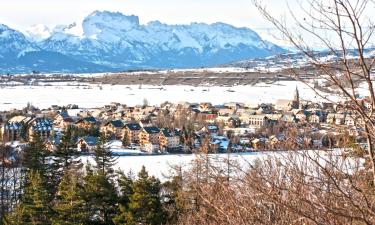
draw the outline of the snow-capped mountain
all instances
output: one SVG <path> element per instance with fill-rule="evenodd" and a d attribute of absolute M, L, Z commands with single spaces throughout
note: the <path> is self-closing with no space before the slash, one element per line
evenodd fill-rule
<path fill-rule="evenodd" d="M 60 25 L 51 29 L 41 25 L 34 26 L 23 34 L 13 30 L 19 37 L 20 42 L 13 42 L 19 44 L 21 49 L 58 54 L 70 59 L 91 64 L 84 71 L 95 71 L 95 64 L 100 70 L 105 69 L 113 71 L 142 68 L 181 68 L 211 66 L 241 60 L 273 55 L 284 51 L 283 49 L 269 42 L 263 41 L 260 36 L 249 28 L 239 28 L 223 23 L 206 24 L 202 23 L 192 23 L 188 25 L 168 25 L 156 21 L 141 25 L 137 16 L 128 16 L 118 13 L 103 11 L 95 11 L 86 17 L 82 23 L 75 23 L 68 25 Z M 1 42 L 2 35 L 0 32 L 0 43 L 2 47 L 8 44 Z M 78 67 L 71 72 L 83 72 Z M 39 69 L 37 65 L 33 69 Z"/>

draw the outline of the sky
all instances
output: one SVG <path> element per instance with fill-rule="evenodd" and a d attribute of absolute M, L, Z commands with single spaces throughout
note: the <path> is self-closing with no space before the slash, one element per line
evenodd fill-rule
<path fill-rule="evenodd" d="M 260 15 L 252 4 L 250 0 L 148 0 L 0 0 L 0 22 L 16 29 L 23 30 L 35 24 L 43 24 L 52 27 L 59 24 L 67 24 L 82 21 L 85 16 L 96 10 L 105 10 L 122 12 L 126 15 L 138 15 L 141 23 L 146 23 L 150 21 L 157 20 L 169 24 L 188 24 L 192 22 L 202 22 L 206 23 L 223 22 L 227 23 L 240 27 L 248 27 L 257 30 L 272 27 Z M 268 0 L 267 3 L 271 9 L 277 9 L 280 13 L 284 13 L 282 9 L 285 4 L 285 0 Z"/>

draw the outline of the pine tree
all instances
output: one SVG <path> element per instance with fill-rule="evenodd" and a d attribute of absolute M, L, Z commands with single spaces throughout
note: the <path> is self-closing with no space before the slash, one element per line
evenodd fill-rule
<path fill-rule="evenodd" d="M 67 169 L 58 187 L 58 190 L 56 194 L 55 204 L 53 208 L 57 215 L 53 220 L 53 224 L 60 225 L 73 225 L 84 224 L 87 219 L 87 214 L 85 210 L 85 202 L 83 196 L 84 193 L 83 182 L 80 174 L 75 173 Z"/>
<path fill-rule="evenodd" d="M 133 193 L 133 178 L 132 180 L 131 174 L 126 175 L 122 172 L 119 172 L 118 183 L 120 190 L 121 195 L 119 198 L 119 212 L 118 214 L 113 220 L 115 224 L 127 224 L 127 219 L 130 215 L 129 214 L 129 207 L 130 197 Z"/>
<path fill-rule="evenodd" d="M 23 169 L 23 173 L 26 174 L 25 179 L 21 182 L 25 184 L 29 183 L 27 174 L 30 174 L 31 171 L 38 171 L 41 178 L 44 186 L 46 190 L 48 190 L 49 195 L 49 199 L 52 200 L 53 198 L 53 192 L 55 184 L 53 181 L 53 168 L 50 161 L 51 157 L 51 153 L 46 147 L 39 135 L 35 134 L 30 142 L 28 147 L 24 150 L 22 158 Z"/>
<path fill-rule="evenodd" d="M 133 187 L 133 193 L 130 197 L 129 208 L 127 212 L 123 216 L 126 218 L 127 224 L 149 224 L 154 225 L 163 223 L 165 219 L 165 214 L 162 207 L 159 195 L 160 190 L 161 186 L 159 180 L 152 176 L 150 178 L 144 166 L 138 175 L 138 179 L 134 182 Z"/>
<path fill-rule="evenodd" d="M 64 135 L 62 136 L 61 141 L 56 150 L 53 154 L 53 161 L 52 165 L 53 171 L 53 191 L 56 191 L 58 184 L 62 178 L 65 172 L 70 169 L 74 169 L 79 170 L 82 166 L 81 161 L 80 161 L 78 152 L 75 148 L 75 144 L 73 140 L 72 134 L 72 130 L 68 129 Z"/>
<path fill-rule="evenodd" d="M 125 132 L 122 140 L 122 144 L 124 147 L 128 147 L 131 143 L 130 142 L 129 137 L 127 132 Z"/>
<path fill-rule="evenodd" d="M 94 168 L 103 175 L 111 177 L 112 176 L 114 172 L 112 167 L 115 165 L 116 159 L 112 154 L 111 150 L 107 147 L 105 146 L 106 140 L 104 136 L 105 135 L 101 135 L 98 142 L 96 147 L 94 150 L 95 157 L 94 157 L 96 164 Z"/>
<path fill-rule="evenodd" d="M 46 225 L 51 224 L 51 219 L 53 216 L 53 212 L 50 206 L 49 194 L 44 185 L 43 179 L 39 171 L 32 170 L 28 172 L 28 182 L 25 186 L 23 195 L 20 203 L 14 213 L 10 216 L 8 220 L 8 224 L 25 224 L 42 225 Z"/>
<path fill-rule="evenodd" d="M 45 174 L 46 175 L 50 172 L 50 168 L 48 158 L 51 154 L 46 147 L 39 135 L 35 134 L 34 134 L 32 138 L 32 141 L 29 142 L 29 145 L 25 150 L 23 154 L 23 164 L 24 168 L 29 171 L 32 170 L 38 170 L 41 174 Z"/>
<path fill-rule="evenodd" d="M 86 210 L 89 214 L 89 219 L 85 224 L 113 224 L 112 218 L 113 219 L 117 213 L 117 201 L 118 197 L 116 191 L 115 185 L 101 171 L 95 171 L 87 174 L 85 178 L 84 193 L 84 197 L 86 204 Z"/>

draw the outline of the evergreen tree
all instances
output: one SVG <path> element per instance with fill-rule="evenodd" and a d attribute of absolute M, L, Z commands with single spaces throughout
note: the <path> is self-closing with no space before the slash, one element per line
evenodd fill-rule
<path fill-rule="evenodd" d="M 131 174 L 126 175 L 122 172 L 119 172 L 118 183 L 120 190 L 121 195 L 119 198 L 119 213 L 113 220 L 115 224 L 126 224 L 127 222 L 127 218 L 131 215 L 127 214 L 129 213 L 129 207 L 130 197 L 133 193 L 133 180 L 131 176 Z"/>
<path fill-rule="evenodd" d="M 49 194 L 44 185 L 43 179 L 39 171 L 32 170 L 28 172 L 28 182 L 25 186 L 23 195 L 19 205 L 13 214 L 9 218 L 7 224 L 23 224 L 42 225 L 46 225 L 51 224 L 51 219 L 53 216 L 53 212 L 50 206 Z"/>
<path fill-rule="evenodd" d="M 75 144 L 72 135 L 72 130 L 69 128 L 63 136 L 62 135 L 61 141 L 56 150 L 53 154 L 53 164 L 52 162 L 53 172 L 52 180 L 53 184 L 53 192 L 57 189 L 58 184 L 62 178 L 65 172 L 69 169 L 74 169 L 78 170 L 82 166 L 81 162 L 79 158 L 79 154 L 75 147 Z"/>
<path fill-rule="evenodd" d="M 130 142 L 129 137 L 127 132 L 125 132 L 122 140 L 122 144 L 125 148 L 126 147 L 130 146 L 131 143 Z"/>
<path fill-rule="evenodd" d="M 30 142 L 28 147 L 24 150 L 22 158 L 23 169 L 23 173 L 26 174 L 24 179 L 26 179 L 21 182 L 26 185 L 31 181 L 28 181 L 29 176 L 26 176 L 32 171 L 38 171 L 42 181 L 45 189 L 48 190 L 49 195 L 49 199 L 52 200 L 53 198 L 53 191 L 55 188 L 54 186 L 56 185 L 52 178 L 53 176 L 53 168 L 51 164 L 51 153 L 46 147 L 39 135 L 35 134 Z"/>
<path fill-rule="evenodd" d="M 152 176 L 148 176 L 148 174 L 144 166 L 138 175 L 138 179 L 134 182 L 133 187 L 133 193 L 130 197 L 129 207 L 127 211 L 123 214 L 123 217 L 126 218 L 126 224 L 149 224 L 154 225 L 163 223 L 165 219 L 165 214 L 162 207 L 159 195 L 160 190 L 161 186 L 159 180 Z"/>
<path fill-rule="evenodd" d="M 113 224 L 112 220 L 115 216 L 117 212 L 117 196 L 116 189 L 113 183 L 100 171 L 95 171 L 87 174 L 85 178 L 84 193 L 84 197 L 86 204 L 86 210 L 89 214 L 88 216 L 89 220 L 85 224 Z"/>
<path fill-rule="evenodd" d="M 81 179 L 81 175 L 73 172 L 67 169 L 59 185 L 58 190 L 56 194 L 54 209 L 57 215 L 53 220 L 53 224 L 60 225 L 73 225 L 84 224 L 87 219 L 87 214 L 85 210 L 85 202 L 83 198 L 84 190 L 83 186 L 83 182 Z"/>
<path fill-rule="evenodd" d="M 32 141 L 30 141 L 28 146 L 23 153 L 23 158 L 22 162 L 24 167 L 28 171 L 34 170 L 38 170 L 40 173 L 45 175 L 49 174 L 50 170 L 51 170 L 49 162 L 49 158 L 51 154 L 46 147 L 39 135 L 35 134 L 34 134 L 32 138 Z"/>
<path fill-rule="evenodd" d="M 112 154 L 110 149 L 109 148 L 105 146 L 106 140 L 104 136 L 105 135 L 101 135 L 98 142 L 96 147 L 94 150 L 95 157 L 94 158 L 96 163 L 95 168 L 97 171 L 104 175 L 109 177 L 113 176 L 113 167 L 116 161 L 116 159 Z"/>

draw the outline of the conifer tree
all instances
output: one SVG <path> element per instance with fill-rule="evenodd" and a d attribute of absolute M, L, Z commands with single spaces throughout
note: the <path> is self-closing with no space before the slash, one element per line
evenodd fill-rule
<path fill-rule="evenodd" d="M 131 174 L 125 175 L 121 170 L 118 174 L 118 185 L 120 189 L 119 204 L 119 212 L 118 214 L 113 220 L 115 224 L 127 224 L 127 219 L 130 215 L 129 214 L 129 207 L 130 197 L 133 193 L 133 180 Z"/>
<path fill-rule="evenodd" d="M 61 141 L 56 150 L 53 154 L 53 164 L 52 162 L 53 171 L 52 182 L 54 183 L 53 192 L 57 189 L 58 184 L 67 170 L 72 169 L 79 170 L 82 166 L 81 162 L 79 158 L 79 154 L 75 147 L 75 144 L 72 135 L 72 131 L 69 127 L 65 134 L 62 136 Z"/>
<path fill-rule="evenodd" d="M 49 195 L 49 199 L 52 200 L 53 198 L 53 192 L 55 184 L 52 179 L 53 175 L 53 168 L 51 164 L 51 153 L 46 147 L 39 135 L 34 134 L 30 142 L 28 147 L 24 150 L 22 158 L 23 170 L 24 175 L 25 173 L 24 179 L 22 182 L 25 186 L 31 181 L 28 181 L 29 175 L 31 171 L 38 171 L 39 174 L 43 183 L 44 188 L 48 191 Z"/>
<path fill-rule="evenodd" d="M 10 215 L 7 224 L 25 224 L 42 225 L 46 225 L 51 224 L 51 219 L 53 216 L 53 212 L 50 207 L 49 194 L 44 185 L 43 179 L 39 171 L 32 170 L 27 173 L 28 177 L 28 182 L 25 186 L 23 195 L 20 203 L 14 213 Z"/>
<path fill-rule="evenodd" d="M 84 191 L 84 197 L 86 204 L 86 210 L 89 214 L 89 219 L 85 224 L 113 224 L 112 220 L 115 216 L 117 212 L 117 199 L 118 199 L 115 186 L 112 181 L 100 171 L 94 171 L 87 174 L 85 178 Z"/>
<path fill-rule="evenodd" d="M 87 214 L 85 210 L 85 202 L 83 196 L 84 193 L 83 182 L 81 178 L 81 174 L 74 172 L 70 170 L 67 170 L 64 175 L 58 187 L 58 190 L 56 194 L 55 204 L 53 209 L 58 214 L 53 220 L 53 224 L 60 225 L 73 225 L 84 224 L 87 219 Z"/>
<path fill-rule="evenodd" d="M 104 135 L 101 135 L 94 151 L 95 156 L 94 159 L 96 163 L 95 167 L 94 168 L 103 175 L 111 177 L 111 175 L 112 177 L 114 172 L 112 167 L 113 167 L 116 161 L 116 159 L 112 154 L 111 150 L 107 147 L 105 146 L 106 140 Z"/>
<path fill-rule="evenodd" d="M 159 195 L 160 190 L 161 186 L 159 180 L 152 176 L 150 177 L 147 172 L 144 165 L 138 175 L 138 179 L 134 182 L 133 187 L 133 193 L 130 197 L 129 208 L 127 212 L 123 215 L 126 219 L 127 223 L 125 224 L 149 224 L 154 225 L 163 223 L 165 219 L 165 214 L 162 207 Z"/>
<path fill-rule="evenodd" d="M 131 143 L 130 142 L 129 137 L 127 132 L 125 132 L 123 136 L 122 143 L 122 144 L 124 147 L 128 147 Z"/>

